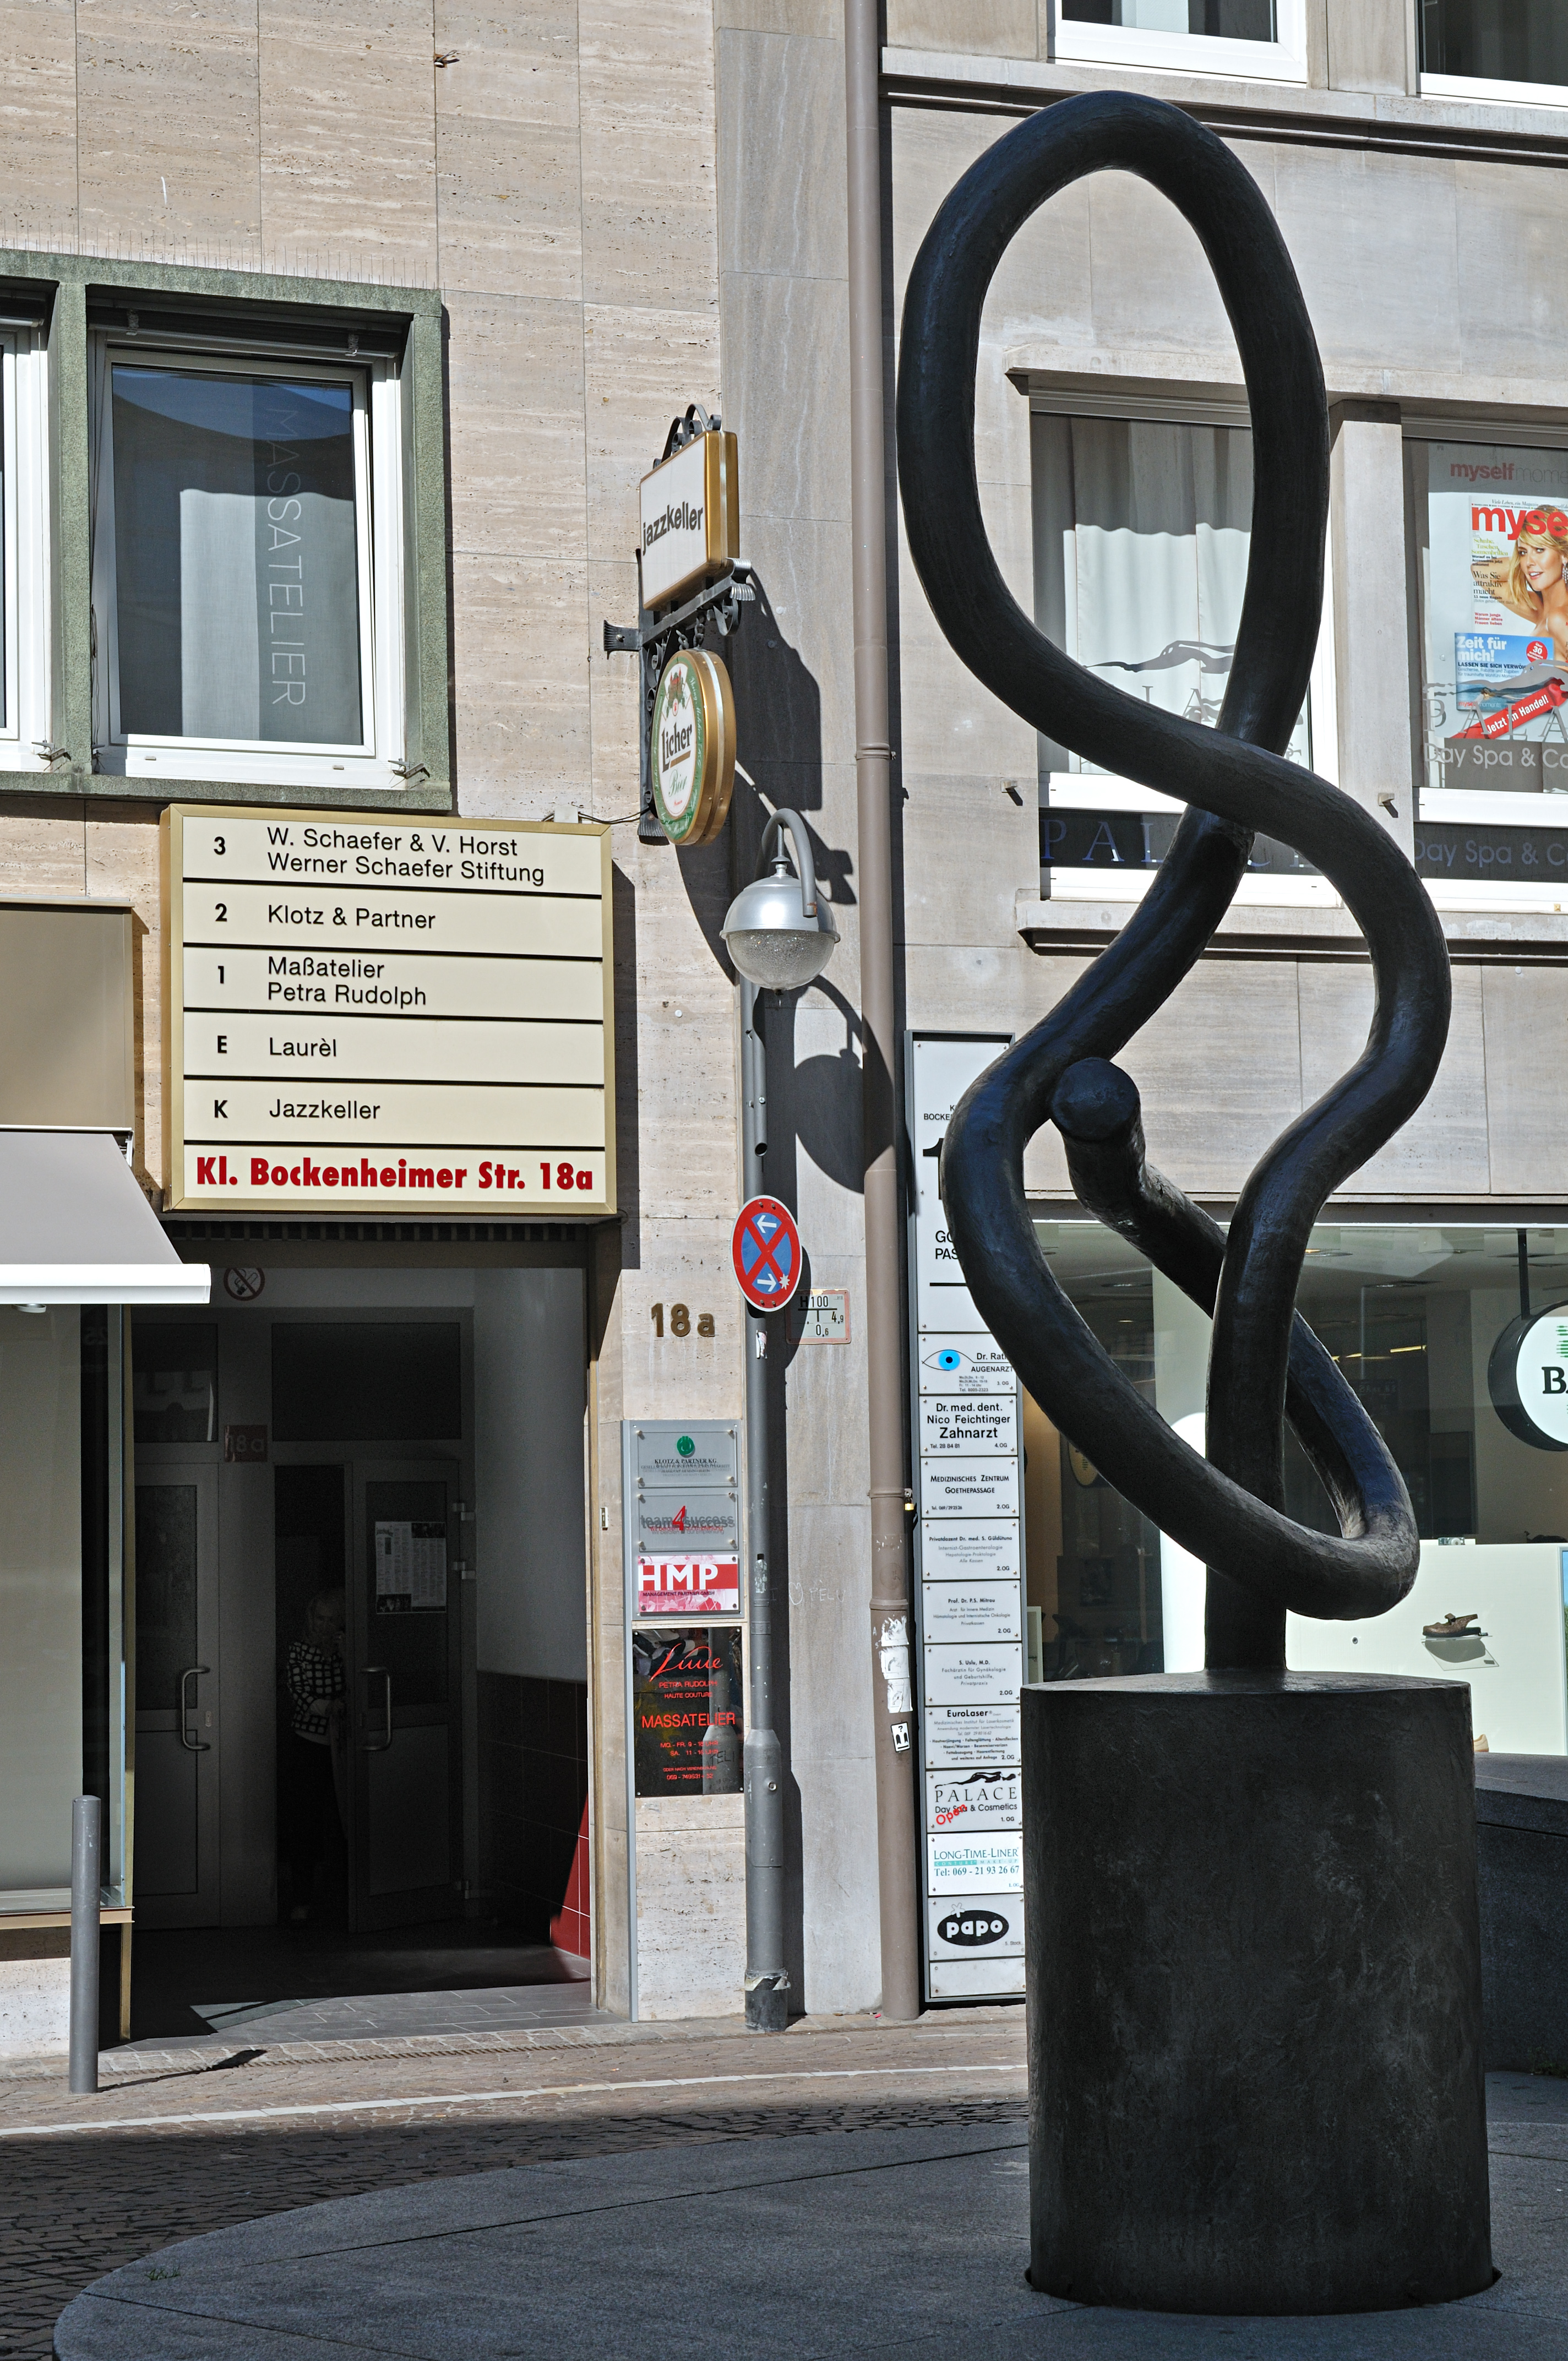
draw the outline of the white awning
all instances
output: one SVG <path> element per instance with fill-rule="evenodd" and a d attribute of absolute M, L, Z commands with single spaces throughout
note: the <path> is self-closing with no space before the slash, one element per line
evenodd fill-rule
<path fill-rule="evenodd" d="M 210 1301 L 211 1268 L 181 1261 L 138 1185 L 115 1135 L 104 1131 L 0 1129 L 0 1304 L 205 1304 Z"/>

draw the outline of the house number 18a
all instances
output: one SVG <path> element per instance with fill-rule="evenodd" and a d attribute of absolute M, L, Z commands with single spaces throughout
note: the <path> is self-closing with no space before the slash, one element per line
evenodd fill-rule
<path fill-rule="evenodd" d="M 692 1316 L 686 1304 L 676 1302 L 669 1306 L 669 1333 L 674 1338 L 685 1339 L 692 1332 Z M 701 1338 L 712 1337 L 715 1334 L 715 1321 L 712 1312 L 702 1312 L 696 1317 L 696 1333 Z M 665 1310 L 663 1302 L 654 1302 L 651 1308 L 651 1316 L 656 1335 L 662 1339 L 665 1334 Z"/>

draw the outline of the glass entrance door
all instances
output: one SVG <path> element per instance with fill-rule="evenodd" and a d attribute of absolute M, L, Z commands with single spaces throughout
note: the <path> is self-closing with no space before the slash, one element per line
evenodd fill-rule
<path fill-rule="evenodd" d="M 452 1463 L 409 1460 L 354 1464 L 354 1541 L 346 1632 L 352 1810 L 350 1921 L 358 1929 L 422 1923 L 462 1914 L 460 1644 Z"/>
<path fill-rule="evenodd" d="M 194 1463 L 161 1465 L 135 1487 L 136 1689 L 134 1903 L 137 1923 L 154 1928 L 215 1925 L 218 1921 L 219 1684 L 215 1465 Z"/>

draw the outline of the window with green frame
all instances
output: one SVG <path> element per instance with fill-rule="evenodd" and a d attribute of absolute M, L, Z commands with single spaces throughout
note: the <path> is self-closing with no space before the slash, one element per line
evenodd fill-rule
<path fill-rule="evenodd" d="M 0 650 L 0 788 L 167 798 L 331 805 L 365 796 L 422 811 L 450 809 L 442 311 L 435 292 L 19 253 L 0 256 L 0 430 L 5 465 L 4 643 Z M 27 434 L 35 411 L 47 459 L 29 506 Z M 27 377 L 26 318 L 37 315 L 38 382 Z"/>

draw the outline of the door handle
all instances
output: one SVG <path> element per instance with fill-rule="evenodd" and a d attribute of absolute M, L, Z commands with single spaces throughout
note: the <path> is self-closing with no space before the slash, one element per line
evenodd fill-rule
<path fill-rule="evenodd" d="M 210 1668 L 204 1664 L 195 1664 L 185 1669 L 180 1676 L 179 1694 L 179 1722 L 181 1745 L 187 1751 L 199 1752 L 212 1750 L 208 1742 L 192 1739 L 189 1731 L 187 1717 L 197 1709 L 189 1696 L 189 1685 L 198 1677 L 209 1673 Z"/>
<path fill-rule="evenodd" d="M 383 1703 L 383 1735 L 378 1740 L 363 1740 L 361 1743 L 362 1751 L 377 1752 L 389 1750 L 393 1742 L 392 1708 L 392 1678 L 389 1667 L 371 1665 L 363 1668 L 363 1677 L 378 1676 L 384 1682 Z"/>

